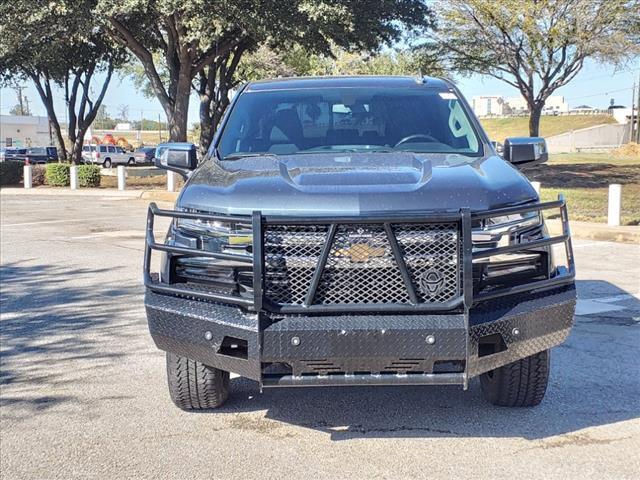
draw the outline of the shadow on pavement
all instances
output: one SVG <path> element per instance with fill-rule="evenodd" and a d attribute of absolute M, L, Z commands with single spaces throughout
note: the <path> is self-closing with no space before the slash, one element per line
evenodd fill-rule
<path fill-rule="evenodd" d="M 615 311 L 615 321 L 607 314 L 580 316 L 568 341 L 552 352 L 552 374 L 546 398 L 539 407 L 527 409 L 515 409 L 494 407 L 482 399 L 478 380 L 474 380 L 466 393 L 459 387 L 372 387 L 268 389 L 259 395 L 256 383 L 240 378 L 232 379 L 232 395 L 223 412 L 248 412 L 266 410 L 266 422 L 273 420 L 329 433 L 332 440 L 377 437 L 518 437 L 529 439 L 540 439 L 640 417 L 640 324 L 630 318 L 640 316 L 640 302 L 632 297 L 622 301 L 626 308 Z M 600 281 L 577 281 L 579 292 L 601 292 L 602 298 L 627 294 L 610 283 Z M 252 417 L 244 426 L 239 420 L 233 423 L 235 427 L 260 430 L 266 428 Z"/>
<path fill-rule="evenodd" d="M 127 326 L 134 322 L 127 315 L 131 305 L 120 300 L 125 295 L 130 295 L 137 285 L 121 282 L 117 284 L 102 284 L 96 279 L 107 269 L 68 268 L 46 265 L 28 265 L 14 263 L 1 266 L 0 275 L 2 286 L 0 293 L 0 383 L 3 387 L 0 402 L 1 406 L 16 405 L 38 412 L 75 399 L 73 392 L 76 387 L 68 389 L 69 395 L 38 395 L 38 386 L 82 384 L 82 376 L 113 362 L 125 355 L 122 348 L 117 349 L 112 346 L 124 344 L 131 335 Z M 12 387 L 11 394 L 7 395 L 7 385 Z"/>

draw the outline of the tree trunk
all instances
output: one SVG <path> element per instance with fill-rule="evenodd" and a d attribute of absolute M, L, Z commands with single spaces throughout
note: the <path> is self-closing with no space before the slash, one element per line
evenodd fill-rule
<path fill-rule="evenodd" d="M 29 74 L 45 107 L 49 121 L 50 126 L 54 132 L 56 147 L 58 151 L 58 157 L 60 161 L 67 160 L 67 152 L 66 147 L 59 122 L 53 106 L 53 97 L 49 80 L 45 75 L 45 77 L 42 85 L 38 74 Z"/>
<path fill-rule="evenodd" d="M 529 127 L 529 136 L 534 137 L 539 137 L 539 131 L 541 115 L 544 104 L 545 103 L 535 102 L 530 106 Z"/>
<path fill-rule="evenodd" d="M 86 133 L 86 128 L 79 130 L 74 143 L 73 142 L 70 158 L 71 163 L 75 165 L 81 164 L 83 160 L 82 157 L 82 150 L 84 142 L 84 137 Z"/>

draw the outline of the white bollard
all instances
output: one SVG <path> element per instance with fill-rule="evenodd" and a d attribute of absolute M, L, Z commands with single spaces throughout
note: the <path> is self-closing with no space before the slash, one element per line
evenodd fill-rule
<path fill-rule="evenodd" d="M 534 181 L 530 183 L 532 184 L 532 185 L 538 195 L 540 194 L 541 183 L 536 181 Z"/>
<path fill-rule="evenodd" d="M 174 192 L 175 190 L 176 183 L 175 178 L 175 172 L 168 170 L 167 173 L 167 190 L 170 192 Z"/>
<path fill-rule="evenodd" d="M 123 191 L 125 190 L 126 184 L 125 167 L 121 165 L 117 166 L 118 189 L 118 190 Z"/>
<path fill-rule="evenodd" d="M 70 187 L 73 191 L 74 190 L 78 189 L 78 168 L 75 164 L 70 167 Z"/>
<path fill-rule="evenodd" d="M 620 184 L 609 184 L 608 205 L 608 226 L 620 226 L 621 208 L 621 194 L 622 192 Z"/>
<path fill-rule="evenodd" d="M 29 189 L 32 188 L 33 175 L 32 172 L 33 167 L 30 165 L 25 165 L 23 168 L 23 184 L 25 189 Z"/>

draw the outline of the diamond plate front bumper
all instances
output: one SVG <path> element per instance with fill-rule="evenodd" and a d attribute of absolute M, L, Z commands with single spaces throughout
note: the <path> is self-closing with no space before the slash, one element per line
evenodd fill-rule
<path fill-rule="evenodd" d="M 247 313 L 238 308 L 154 293 L 147 290 L 145 302 L 151 335 L 159 348 L 259 381 L 265 386 L 435 384 L 459 384 L 465 386 L 470 378 L 557 345 L 564 341 L 572 326 L 576 298 L 574 285 L 569 285 L 538 293 L 517 294 L 484 302 L 466 312 L 451 314 L 298 316 L 269 317 L 261 313 Z M 488 353 L 482 349 L 486 340 L 499 340 L 500 350 Z M 234 344 L 237 350 L 225 350 L 224 345 Z"/>

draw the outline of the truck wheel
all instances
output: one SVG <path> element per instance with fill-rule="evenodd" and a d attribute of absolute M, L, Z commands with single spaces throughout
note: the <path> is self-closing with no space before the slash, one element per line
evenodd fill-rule
<path fill-rule="evenodd" d="M 103 163 L 103 167 L 106 168 L 111 168 L 111 165 L 112 163 L 110 159 L 105 159 Z"/>
<path fill-rule="evenodd" d="M 135 165 L 135 160 L 134 158 L 130 158 L 127 163 L 128 166 L 132 166 Z"/>
<path fill-rule="evenodd" d="M 167 372 L 170 396 L 175 405 L 184 410 L 200 410 L 217 408 L 225 402 L 229 393 L 229 373 L 177 355 L 167 352 L 166 356 Z"/>
<path fill-rule="evenodd" d="M 532 407 L 538 405 L 544 397 L 548 383 L 550 367 L 550 350 L 546 350 L 496 369 L 481 375 L 480 379 L 482 392 L 486 400 L 498 406 L 519 407 Z"/>

